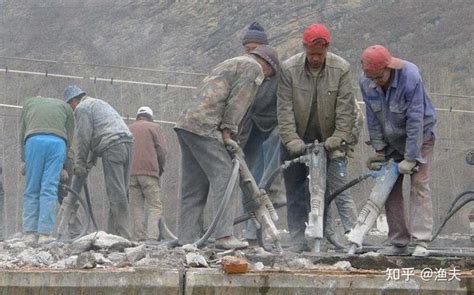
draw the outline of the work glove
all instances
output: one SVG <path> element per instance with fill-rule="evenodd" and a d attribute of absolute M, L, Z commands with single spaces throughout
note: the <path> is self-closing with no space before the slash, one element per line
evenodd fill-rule
<path fill-rule="evenodd" d="M 305 151 L 306 147 L 304 141 L 299 138 L 295 139 L 294 139 L 287 143 L 286 144 L 286 148 L 290 155 L 291 156 L 298 156 L 302 155 Z"/>
<path fill-rule="evenodd" d="M 25 176 L 26 172 L 26 167 L 25 162 L 22 162 L 21 166 L 20 164 L 20 174 L 24 176 Z"/>
<path fill-rule="evenodd" d="M 241 151 L 241 149 L 238 143 L 232 139 L 230 138 L 224 138 L 224 143 L 226 147 L 226 149 L 230 152 L 234 154 L 242 152 Z"/>
<path fill-rule="evenodd" d="M 328 138 L 327 138 L 324 144 L 325 149 L 330 152 L 337 150 L 340 150 L 342 147 L 343 140 L 341 138 L 333 136 L 332 136 Z"/>
<path fill-rule="evenodd" d="M 66 183 L 68 181 L 69 177 L 69 176 L 66 170 L 63 169 L 61 172 L 60 177 L 60 182 L 62 183 Z"/>
<path fill-rule="evenodd" d="M 398 169 L 401 174 L 406 174 L 410 175 L 414 172 L 414 168 L 415 168 L 417 163 L 416 161 L 408 160 L 405 159 L 398 164 Z"/>
<path fill-rule="evenodd" d="M 74 175 L 76 175 L 78 177 L 82 177 L 87 175 L 87 173 L 88 173 L 86 168 L 80 166 L 76 166 L 74 169 Z"/>
<path fill-rule="evenodd" d="M 380 164 L 384 162 L 385 162 L 385 157 L 384 153 L 378 152 L 376 154 L 368 158 L 366 164 L 368 169 L 371 170 L 380 170 L 381 166 Z"/>

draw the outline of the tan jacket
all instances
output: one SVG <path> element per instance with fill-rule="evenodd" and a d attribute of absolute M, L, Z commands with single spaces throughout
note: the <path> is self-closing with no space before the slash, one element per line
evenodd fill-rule
<path fill-rule="evenodd" d="M 317 114 L 323 141 L 332 136 L 339 137 L 351 144 L 353 140 L 352 133 L 355 121 L 357 123 L 355 101 L 348 62 L 333 53 L 327 52 L 325 64 L 319 75 L 317 82 Z M 277 94 L 277 113 L 281 137 L 284 144 L 298 138 L 302 139 L 306 131 L 311 110 L 312 98 L 315 91 L 311 74 L 306 63 L 306 56 L 304 52 L 292 56 L 282 64 L 280 79 Z"/>

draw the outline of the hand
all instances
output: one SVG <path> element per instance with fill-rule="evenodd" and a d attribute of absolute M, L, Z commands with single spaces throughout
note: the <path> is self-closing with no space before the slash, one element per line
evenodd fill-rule
<path fill-rule="evenodd" d="M 417 162 L 415 161 L 407 160 L 405 159 L 398 164 L 398 169 L 401 174 L 406 174 L 410 175 L 414 172 L 414 168 L 416 167 Z"/>
<path fill-rule="evenodd" d="M 327 138 L 324 144 L 325 149 L 330 152 L 337 150 L 340 150 L 342 145 L 343 140 L 341 138 L 333 136 L 332 136 L 328 138 Z"/>
<path fill-rule="evenodd" d="M 225 128 L 220 132 L 222 132 L 222 136 L 224 143 L 227 139 L 231 139 L 232 132 L 229 130 L 231 129 Z"/>
<path fill-rule="evenodd" d="M 88 173 L 87 169 L 83 167 L 79 166 L 76 166 L 74 169 L 74 175 L 76 175 L 78 177 L 82 177 L 87 175 Z"/>
<path fill-rule="evenodd" d="M 20 174 L 24 176 L 25 176 L 26 172 L 26 167 L 25 162 L 22 162 L 21 166 L 20 164 Z"/>
<path fill-rule="evenodd" d="M 305 151 L 306 147 L 304 141 L 299 138 L 295 139 L 294 139 L 287 143 L 286 144 L 286 148 L 291 156 L 298 156 L 302 155 Z"/>
<path fill-rule="evenodd" d="M 60 182 L 65 183 L 68 181 L 69 177 L 69 176 L 66 170 L 63 169 L 61 172 L 60 177 Z"/>
<path fill-rule="evenodd" d="M 380 164 L 383 162 L 385 162 L 385 156 L 383 152 L 377 152 L 376 154 L 368 158 L 366 164 L 368 169 L 371 170 L 380 170 L 381 166 Z"/>
<path fill-rule="evenodd" d="M 228 139 L 224 139 L 224 143 L 226 147 L 226 149 L 230 152 L 234 154 L 241 152 L 241 149 L 238 143 L 230 138 L 226 138 Z"/>

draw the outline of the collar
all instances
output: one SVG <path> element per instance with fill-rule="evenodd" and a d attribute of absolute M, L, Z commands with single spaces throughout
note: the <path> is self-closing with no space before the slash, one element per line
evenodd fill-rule
<path fill-rule="evenodd" d="M 396 88 L 398 87 L 399 73 L 400 70 L 394 69 L 393 70 L 393 74 L 394 76 L 390 84 L 390 88 Z M 377 85 L 377 84 L 365 76 L 370 81 L 369 86 L 370 87 L 374 89 L 380 86 Z"/>

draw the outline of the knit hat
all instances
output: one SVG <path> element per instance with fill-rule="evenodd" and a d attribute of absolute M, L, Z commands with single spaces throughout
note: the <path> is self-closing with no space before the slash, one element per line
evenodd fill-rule
<path fill-rule="evenodd" d="M 385 68 L 398 69 L 403 68 L 404 62 L 403 60 L 392 56 L 388 50 L 384 46 L 380 45 L 374 45 L 364 49 L 361 60 L 364 73 L 374 74 L 379 72 Z"/>
<path fill-rule="evenodd" d="M 84 95 L 87 94 L 76 85 L 70 85 L 64 89 L 64 99 L 67 104 L 71 99 L 72 99 L 78 96 L 84 94 Z"/>
<path fill-rule="evenodd" d="M 276 74 L 279 70 L 279 61 L 277 52 L 270 46 L 268 45 L 260 45 L 250 52 L 250 53 L 258 56 L 266 61 L 273 69 L 275 73 Z"/>
<path fill-rule="evenodd" d="M 249 27 L 243 38 L 242 43 L 244 46 L 248 43 L 254 42 L 255 43 L 268 45 L 268 39 L 263 27 L 257 22 L 253 22 Z"/>
<path fill-rule="evenodd" d="M 151 116 L 149 117 L 153 117 L 153 113 L 152 109 L 146 106 L 143 106 L 139 108 L 137 112 L 137 116 L 142 115 L 140 114 L 145 114 Z"/>

